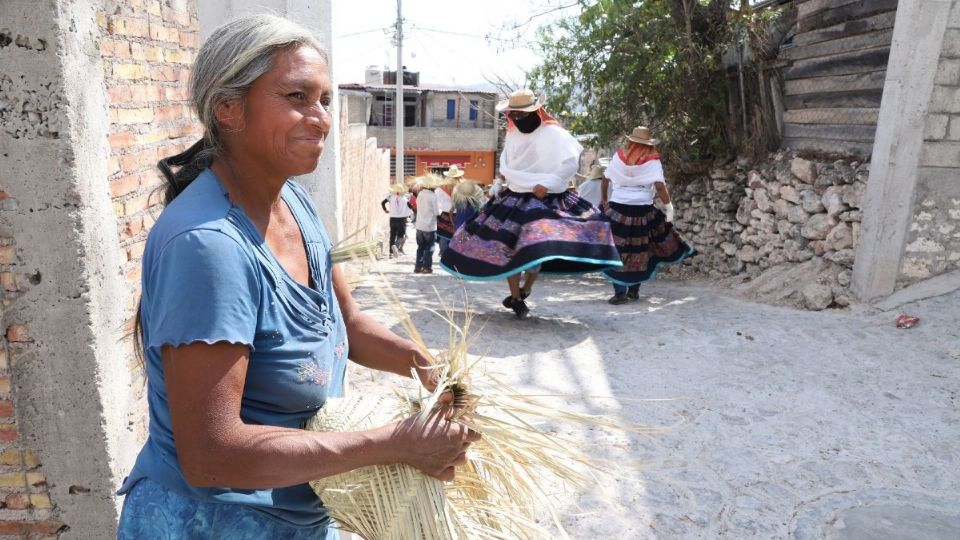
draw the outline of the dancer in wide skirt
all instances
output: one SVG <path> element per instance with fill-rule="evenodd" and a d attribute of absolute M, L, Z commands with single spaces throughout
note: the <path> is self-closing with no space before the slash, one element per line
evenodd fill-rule
<path fill-rule="evenodd" d="M 601 189 L 601 203 L 604 215 L 610 223 L 623 267 L 607 269 L 602 273 L 613 283 L 614 295 L 607 302 L 616 305 L 639 299 L 639 288 L 642 283 L 653 278 L 661 265 L 679 262 L 694 252 L 684 241 L 673 227 L 674 209 L 667 188 L 660 156 L 655 147 L 660 141 L 652 137 L 648 128 L 639 125 L 627 137 L 627 144 L 617 152 L 606 169 Z M 652 204 L 656 195 L 664 205 L 664 212 Z M 607 190 L 607 181 L 612 183 L 611 190 Z"/>
<path fill-rule="evenodd" d="M 582 146 L 544 110 L 541 101 L 529 90 L 519 90 L 497 105 L 497 110 L 507 114 L 508 127 L 500 163 L 500 173 L 505 179 L 504 189 L 482 207 L 478 214 L 456 231 L 441 259 L 441 268 L 466 280 L 484 280 L 507 279 L 511 294 L 502 303 L 522 319 L 530 312 L 524 300 L 531 293 L 537 270 L 548 273 L 578 273 L 596 271 L 621 265 L 608 223 L 594 207 L 567 189 L 569 180 L 577 172 Z M 520 273 L 528 274 L 522 286 Z"/>

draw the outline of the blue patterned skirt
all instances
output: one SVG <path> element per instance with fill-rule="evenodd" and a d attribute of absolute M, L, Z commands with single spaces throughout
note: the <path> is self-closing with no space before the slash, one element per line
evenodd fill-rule
<path fill-rule="evenodd" d="M 197 500 L 172 491 L 147 478 L 138 481 L 125 498 L 117 535 L 118 540 L 211 540 L 215 539 L 246 540 L 280 539 L 297 540 L 339 540 L 339 535 L 335 529 L 326 525 L 299 527 L 284 522 L 244 505 Z"/>
<path fill-rule="evenodd" d="M 671 223 L 666 221 L 664 214 L 653 205 L 632 205 L 610 202 L 604 210 L 604 215 L 610 224 L 623 266 L 619 268 L 604 270 L 603 275 L 612 282 L 625 286 L 637 285 L 653 278 L 660 265 L 680 262 L 695 251 L 684 242 Z"/>
<path fill-rule="evenodd" d="M 520 193 L 504 190 L 499 196 L 487 202 L 472 219 L 456 230 L 447 249 L 441 257 L 440 266 L 449 273 L 467 280 L 487 280 L 502 279 L 539 265 L 543 273 L 585 273 L 621 265 L 609 225 L 590 203 L 569 192 L 548 195 L 541 200 L 530 193 Z"/>

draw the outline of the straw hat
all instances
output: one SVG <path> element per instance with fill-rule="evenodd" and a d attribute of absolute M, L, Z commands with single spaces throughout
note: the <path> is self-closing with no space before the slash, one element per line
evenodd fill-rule
<path fill-rule="evenodd" d="M 392 183 L 389 189 L 391 193 L 398 195 L 402 194 L 407 193 L 408 189 L 404 184 Z"/>
<path fill-rule="evenodd" d="M 423 189 L 434 189 L 438 188 L 441 184 L 440 179 L 436 175 L 432 174 L 428 174 L 415 178 L 414 185 L 419 187 Z"/>
<path fill-rule="evenodd" d="M 629 141 L 650 146 L 657 146 L 662 140 L 652 138 L 650 130 L 644 126 L 638 126 L 633 129 L 631 133 L 626 135 L 626 137 Z"/>
<path fill-rule="evenodd" d="M 537 110 L 543 105 L 542 100 L 535 95 L 534 92 L 528 89 L 521 89 L 515 91 L 506 99 L 499 102 L 496 106 L 496 112 L 503 112 L 516 111 L 525 112 L 531 112 Z"/>
<path fill-rule="evenodd" d="M 449 178 L 458 178 L 463 177 L 465 173 L 461 170 L 460 170 L 458 166 L 454 164 L 450 166 L 448 170 L 443 173 L 444 177 Z"/>
<path fill-rule="evenodd" d="M 578 179 L 585 180 L 594 179 L 603 176 L 605 168 L 605 165 L 599 163 L 594 164 L 586 175 L 581 174 L 577 173 L 576 176 Z"/>

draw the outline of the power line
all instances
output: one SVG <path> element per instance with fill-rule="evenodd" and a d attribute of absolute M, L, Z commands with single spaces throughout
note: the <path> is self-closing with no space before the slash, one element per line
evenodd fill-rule
<path fill-rule="evenodd" d="M 338 35 L 337 38 L 341 38 L 358 36 L 372 33 L 377 32 L 381 32 L 385 33 L 386 31 L 395 28 L 391 25 L 389 26 L 376 28 L 368 30 Z"/>

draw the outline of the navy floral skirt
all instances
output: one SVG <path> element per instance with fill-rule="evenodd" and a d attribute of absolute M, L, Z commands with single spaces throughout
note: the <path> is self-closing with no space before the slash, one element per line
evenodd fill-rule
<path fill-rule="evenodd" d="M 456 230 L 447 249 L 442 255 L 440 265 L 447 272 L 467 280 L 489 280 L 502 279 L 540 265 L 543 273 L 580 273 L 597 271 L 621 265 L 609 225 L 598 211 L 588 202 L 569 192 L 548 195 L 541 200 L 530 193 L 520 193 L 504 190 L 499 196 L 487 202 L 472 219 Z"/>
<path fill-rule="evenodd" d="M 684 242 L 671 223 L 666 221 L 665 215 L 653 205 L 630 205 L 611 202 L 604 208 L 604 215 L 610 224 L 623 267 L 603 271 L 605 278 L 619 285 L 628 286 L 637 285 L 653 278 L 661 265 L 681 262 L 695 251 Z"/>
<path fill-rule="evenodd" d="M 210 539 L 251 540 L 274 539 L 305 540 L 340 540 L 336 529 L 323 525 L 308 527 L 298 527 L 284 522 L 244 505 L 197 500 L 172 491 L 149 479 L 141 479 L 130 491 L 125 498 L 117 535 L 118 540 L 205 540 Z"/>

